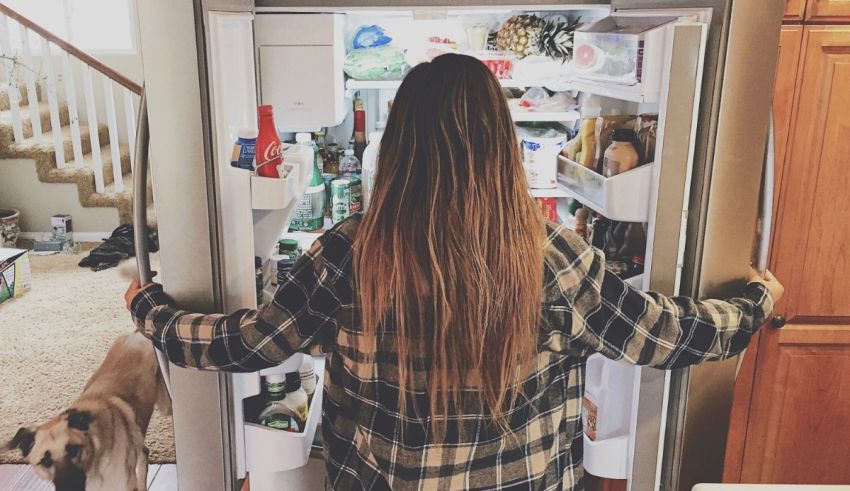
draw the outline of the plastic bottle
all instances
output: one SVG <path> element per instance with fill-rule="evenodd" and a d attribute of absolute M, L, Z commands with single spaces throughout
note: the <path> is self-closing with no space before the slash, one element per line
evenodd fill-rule
<path fill-rule="evenodd" d="M 264 383 L 268 393 L 268 398 L 265 406 L 258 418 L 259 424 L 272 428 L 286 431 L 297 432 L 301 431 L 297 421 L 293 416 L 292 412 L 284 403 L 286 395 L 286 375 L 266 375 Z"/>
<path fill-rule="evenodd" d="M 231 166 L 238 168 L 249 170 L 254 170 L 255 166 L 255 154 L 258 132 L 256 129 L 248 128 L 243 128 L 239 130 L 237 140 L 234 146 L 231 162 Z"/>
<path fill-rule="evenodd" d="M 354 154 L 354 150 L 348 149 L 344 151 L 344 156 L 340 163 L 341 176 L 349 181 L 349 198 L 350 202 L 349 211 L 350 215 L 362 211 L 362 192 L 361 169 L 360 162 Z"/>
<path fill-rule="evenodd" d="M 360 160 L 356 157 L 353 149 L 348 149 L 344 151 L 344 156 L 340 160 L 339 165 L 340 175 L 349 174 L 360 174 L 361 166 Z"/>
<path fill-rule="evenodd" d="M 285 385 L 286 395 L 282 402 L 283 405 L 293 413 L 299 424 L 299 427 L 302 428 L 307 419 L 308 411 L 308 396 L 301 384 L 300 376 L 298 372 L 290 372 L 285 375 Z"/>
<path fill-rule="evenodd" d="M 317 380 L 314 370 L 314 362 L 312 357 L 308 355 L 309 356 L 304 356 L 304 359 L 298 371 L 302 386 L 310 401 L 311 401 L 316 388 Z"/>
<path fill-rule="evenodd" d="M 263 293 L 265 280 L 264 275 L 263 261 L 261 257 L 255 255 L 255 281 L 257 306 L 259 307 L 263 302 L 264 297 Z"/>
<path fill-rule="evenodd" d="M 364 104 L 358 93 L 354 101 L 354 125 L 352 138 L 354 143 L 351 147 L 354 151 L 355 156 L 360 160 L 362 159 L 363 153 L 367 145 L 366 134 L 366 116 Z"/>
<path fill-rule="evenodd" d="M 289 229 L 291 231 L 317 231 L 323 228 L 324 220 L 325 188 L 323 179 L 318 167 L 318 149 L 313 143 L 309 133 L 298 133 L 296 136 L 296 143 L 307 146 L 313 146 L 314 150 L 313 175 L 308 188 L 296 206 L 292 218 Z"/>
<path fill-rule="evenodd" d="M 636 137 L 633 131 L 626 129 L 616 129 L 613 133 L 611 145 L 604 151 L 603 170 L 604 177 L 611 177 L 635 168 L 639 162 L 639 155 L 632 142 L 635 141 Z"/>
<path fill-rule="evenodd" d="M 364 212 L 369 204 L 373 187 L 381 139 L 383 135 L 383 130 L 370 133 L 368 145 L 364 151 L 362 163 L 361 192 L 361 199 Z"/>
<path fill-rule="evenodd" d="M 256 169 L 257 175 L 264 177 L 279 178 L 278 168 L 283 162 L 283 148 L 275 125 L 272 106 L 268 105 L 263 105 L 258 108 L 259 121 L 258 122 L 259 130 L 257 138 L 256 155 Z"/>
<path fill-rule="evenodd" d="M 581 154 L 578 159 L 578 163 L 585 167 L 593 169 L 596 165 L 596 161 L 595 157 L 596 153 L 597 143 L 595 135 L 597 120 L 601 113 L 601 108 L 598 97 L 592 95 L 585 98 L 581 111 L 582 120 L 580 124 L 579 133 L 581 141 Z"/>

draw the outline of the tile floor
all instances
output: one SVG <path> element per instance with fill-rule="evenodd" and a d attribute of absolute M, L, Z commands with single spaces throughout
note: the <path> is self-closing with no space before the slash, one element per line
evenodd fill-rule
<path fill-rule="evenodd" d="M 28 465 L 19 465 L 8 464 L 0 466 L 0 491 L 50 491 L 54 489 L 52 483 L 40 479 Z M 148 480 L 148 491 L 178 491 L 176 465 L 172 464 L 156 465 L 149 465 Z"/>

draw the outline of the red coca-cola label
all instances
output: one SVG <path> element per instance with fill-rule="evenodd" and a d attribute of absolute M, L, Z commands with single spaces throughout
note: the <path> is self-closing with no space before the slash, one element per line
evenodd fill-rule
<path fill-rule="evenodd" d="M 257 174 L 264 177 L 271 177 L 276 178 L 280 177 L 277 169 L 279 165 L 283 163 L 283 148 L 276 129 L 271 106 L 262 106 L 258 107 L 259 119 L 258 123 L 259 127 L 256 150 L 257 159 L 256 168 Z"/>

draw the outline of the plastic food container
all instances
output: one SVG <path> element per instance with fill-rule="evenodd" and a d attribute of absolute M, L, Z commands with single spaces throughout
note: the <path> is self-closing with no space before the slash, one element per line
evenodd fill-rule
<path fill-rule="evenodd" d="M 473 54 L 484 63 L 497 78 L 502 79 L 508 79 L 512 78 L 515 56 L 512 52 L 500 51 L 484 51 Z"/>
<path fill-rule="evenodd" d="M 518 127 L 517 132 L 520 139 L 526 176 L 530 189 L 546 189 L 556 187 L 557 181 L 558 156 L 566 143 L 566 133 L 553 128 Z"/>
<path fill-rule="evenodd" d="M 669 17 L 658 17 L 648 18 L 611 16 L 579 29 L 574 36 L 574 51 L 573 64 L 577 76 L 588 79 L 630 85 L 641 83 L 646 69 L 653 71 L 659 67 L 647 67 L 645 61 L 650 57 L 656 66 L 660 60 L 660 48 L 663 43 L 663 32 L 660 27 L 676 19 Z"/>

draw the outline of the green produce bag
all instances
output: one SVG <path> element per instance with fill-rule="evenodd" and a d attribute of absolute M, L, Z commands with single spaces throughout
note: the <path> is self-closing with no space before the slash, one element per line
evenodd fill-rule
<path fill-rule="evenodd" d="M 371 81 L 392 80 L 402 80 L 408 66 L 402 49 L 390 46 L 383 46 L 376 48 L 353 49 L 347 53 L 344 64 L 344 71 L 350 77 L 357 80 Z"/>

